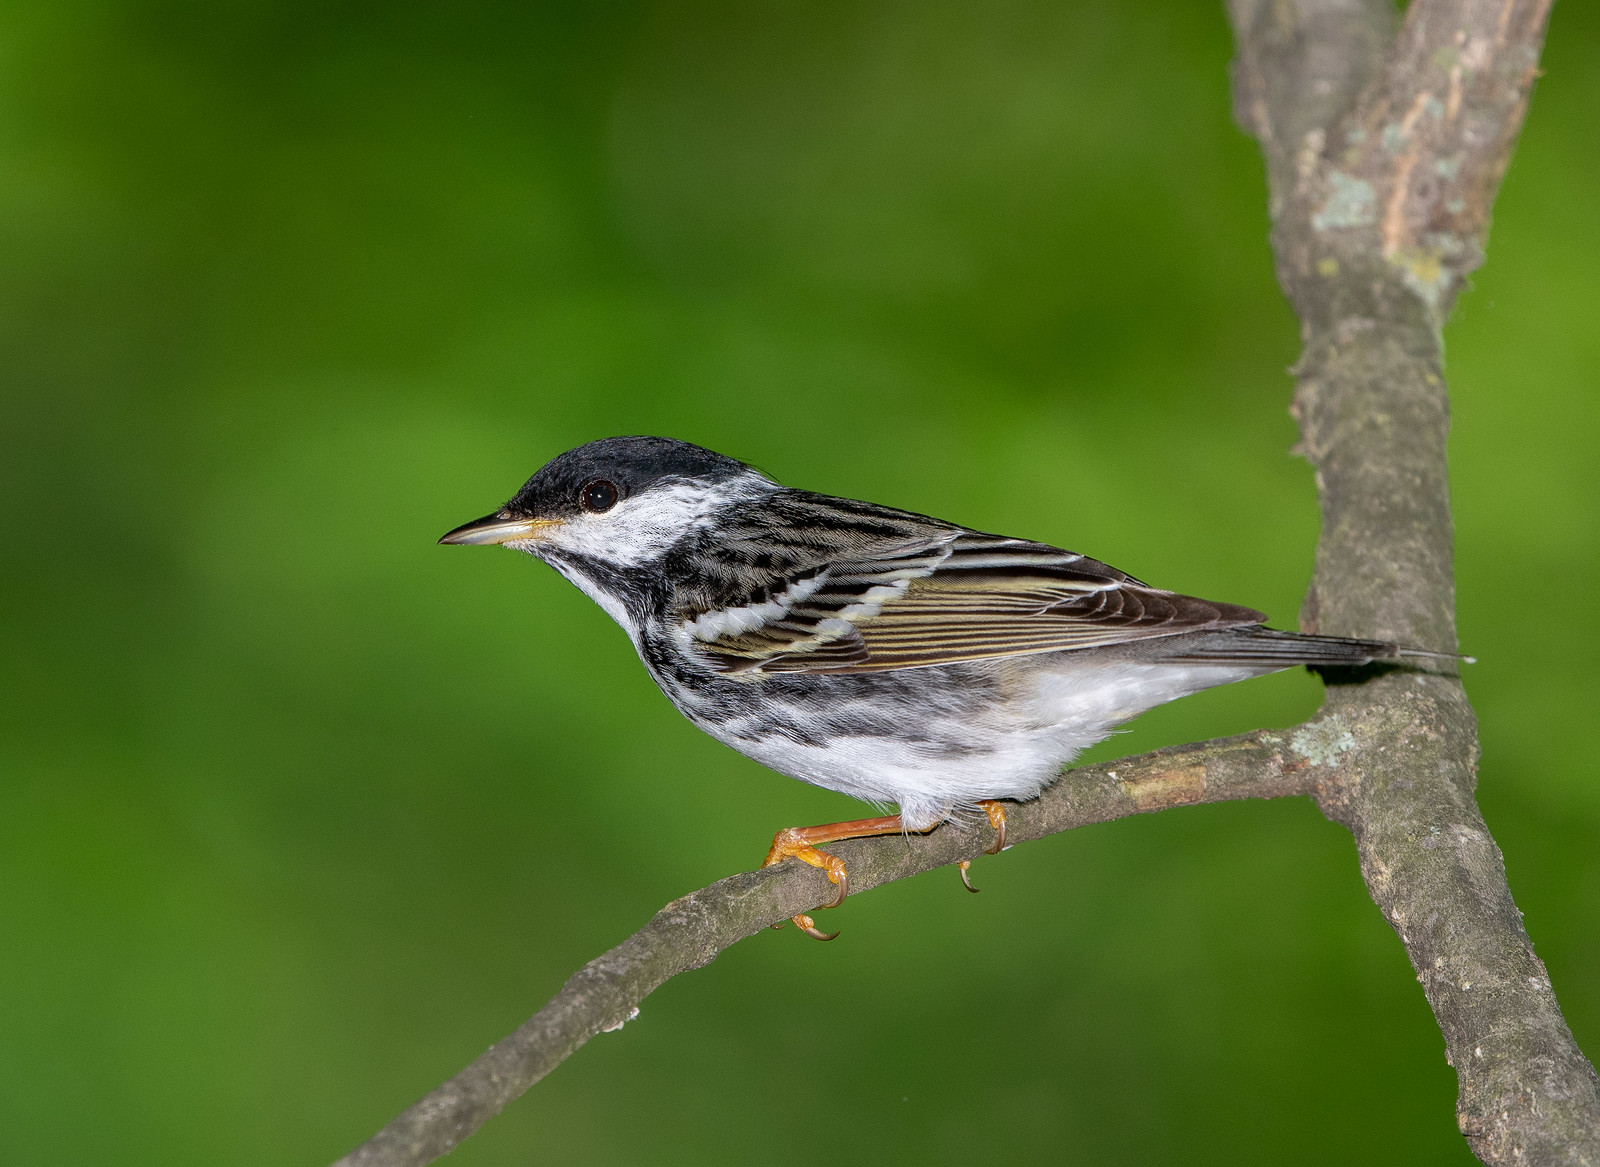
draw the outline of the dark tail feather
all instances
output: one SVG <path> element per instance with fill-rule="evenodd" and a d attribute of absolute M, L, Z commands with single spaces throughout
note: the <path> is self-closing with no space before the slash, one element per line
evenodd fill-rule
<path fill-rule="evenodd" d="M 1230 664 L 1290 667 L 1297 665 L 1353 667 L 1375 662 L 1420 658 L 1473 662 L 1473 658 L 1450 653 L 1418 649 L 1383 641 L 1311 635 L 1255 627 L 1241 628 L 1184 638 L 1171 644 L 1172 654 L 1162 653 L 1162 659 L 1181 663 Z"/>

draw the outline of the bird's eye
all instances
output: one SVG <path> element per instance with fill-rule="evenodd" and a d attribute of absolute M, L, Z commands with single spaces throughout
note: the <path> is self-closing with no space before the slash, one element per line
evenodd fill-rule
<path fill-rule="evenodd" d="M 605 512 L 612 508 L 618 500 L 618 490 L 614 484 L 606 480 L 593 480 L 582 487 L 579 497 L 581 504 L 585 510 L 596 513 Z"/>

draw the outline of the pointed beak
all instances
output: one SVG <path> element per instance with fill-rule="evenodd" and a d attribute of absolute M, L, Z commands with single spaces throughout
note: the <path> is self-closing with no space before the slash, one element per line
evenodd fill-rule
<path fill-rule="evenodd" d="M 544 529 L 559 525 L 560 520 L 526 519 L 511 519 L 500 513 L 495 513 L 453 529 L 438 540 L 438 544 L 457 545 L 490 545 L 538 538 Z"/>

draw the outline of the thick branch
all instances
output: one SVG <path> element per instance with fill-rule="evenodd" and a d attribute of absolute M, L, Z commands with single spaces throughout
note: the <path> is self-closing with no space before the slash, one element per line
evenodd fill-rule
<path fill-rule="evenodd" d="M 1325 127 L 1346 111 L 1369 81 L 1394 37 L 1397 15 L 1392 0 L 1305 0 L 1287 4 L 1279 0 L 1228 0 L 1229 15 L 1238 35 L 1238 53 L 1234 66 L 1235 119 L 1261 142 L 1268 166 L 1271 217 L 1276 220 L 1295 186 L 1296 162 L 1302 150 L 1320 153 Z"/>
<path fill-rule="evenodd" d="M 541 1011 L 451 1079 L 412 1106 L 334 1167 L 414 1167 L 444 1155 L 596 1034 L 622 1026 L 649 993 L 676 974 L 706 965 L 727 947 L 831 898 L 834 891 L 822 872 L 792 860 L 773 867 L 729 877 L 667 905 L 640 931 L 578 971 Z M 1014 844 L 1086 825 L 1182 805 L 1317 793 L 1340 780 L 1343 762 L 1337 730 L 1315 722 L 1294 731 L 1257 733 L 1174 748 L 1068 772 L 1036 801 L 1011 808 L 1007 838 Z M 993 838 L 990 828 L 948 824 L 929 835 L 853 840 L 829 846 L 849 865 L 852 894 L 982 854 Z"/>
<path fill-rule="evenodd" d="M 1235 105 L 1242 124 L 1260 139 L 1268 163 L 1279 277 L 1307 327 L 1331 328 L 1346 318 L 1442 325 L 1467 275 L 1481 265 L 1492 204 L 1524 116 L 1538 64 L 1550 0 L 1414 0 L 1393 43 L 1380 31 L 1393 20 L 1392 8 L 1378 0 L 1231 0 L 1240 51 L 1235 66 Z"/>
<path fill-rule="evenodd" d="M 1451 523 L 1446 460 L 1448 408 L 1438 331 L 1466 275 L 1480 264 L 1493 200 L 1525 110 L 1548 10 L 1548 0 L 1413 0 L 1388 56 L 1362 63 L 1345 58 L 1342 76 L 1372 78 L 1341 111 L 1295 84 L 1297 63 L 1276 48 L 1297 36 L 1257 19 L 1239 22 L 1239 107 L 1263 91 L 1280 104 L 1271 122 L 1245 119 L 1260 137 L 1281 205 L 1272 233 L 1280 278 L 1302 319 L 1304 344 L 1294 409 L 1318 483 L 1324 525 L 1303 622 L 1311 630 L 1385 637 L 1442 649 L 1455 645 Z M 1359 779 L 1318 798 L 1327 814 L 1352 828 L 1370 893 L 1402 940 L 1428 996 L 1459 1078 L 1458 1121 L 1475 1153 L 1488 1163 L 1575 1163 L 1600 1161 L 1600 1082 L 1574 1042 L 1507 887 L 1501 856 L 1475 804 L 1476 722 L 1459 682 L 1421 674 L 1394 673 L 1360 685 L 1331 685 L 1323 718 L 1347 733 L 1349 764 Z M 1278 20 L 1304 19 L 1307 40 L 1327 13 L 1310 1 L 1272 5 Z M 1358 37 L 1345 37 L 1338 51 L 1354 56 L 1370 50 Z M 1296 125 L 1300 140 L 1285 142 L 1273 126 Z"/>

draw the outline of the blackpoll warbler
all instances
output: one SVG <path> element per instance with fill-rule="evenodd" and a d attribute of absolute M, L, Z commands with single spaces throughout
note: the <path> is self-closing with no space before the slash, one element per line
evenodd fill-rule
<path fill-rule="evenodd" d="M 864 502 L 786 488 L 739 461 L 687 443 L 657 437 L 619 437 L 589 443 L 551 460 L 501 510 L 445 534 L 442 544 L 504 544 L 542 559 L 591 597 L 627 632 L 652 679 L 689 720 L 719 740 L 781 773 L 874 803 L 898 805 L 899 815 L 779 832 L 765 862 L 795 857 L 827 871 L 841 903 L 849 887 L 843 862 L 816 845 L 844 838 L 930 829 L 947 819 L 986 812 L 1003 847 L 1005 814 L 996 800 L 1032 800 L 1072 757 L 1142 711 L 1202 689 L 1298 665 L 1349 666 L 1414 654 L 1393 644 L 1268 630 L 1259 611 L 1156 589 L 1084 555 Z M 812 935 L 825 938 L 803 914 L 794 922 Z"/>

